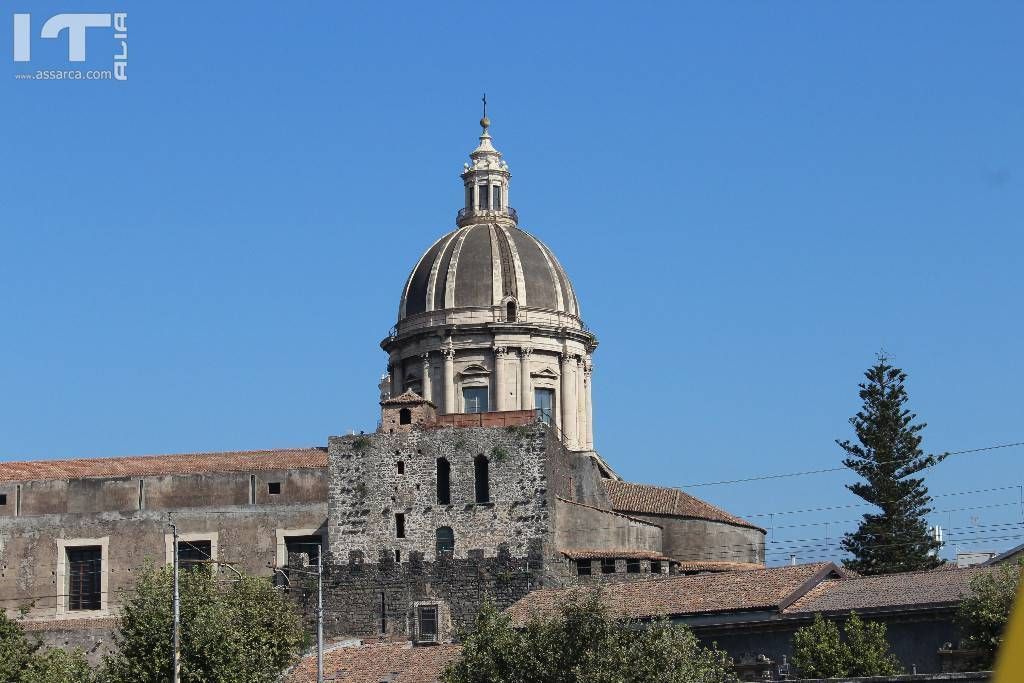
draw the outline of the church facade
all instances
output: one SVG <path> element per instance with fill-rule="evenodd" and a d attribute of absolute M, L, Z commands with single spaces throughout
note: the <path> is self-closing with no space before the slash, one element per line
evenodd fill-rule
<path fill-rule="evenodd" d="M 278 451 L 0 463 L 0 603 L 12 614 L 23 607 L 32 626 L 54 642 L 101 650 L 118 609 L 118 589 L 131 586 L 132 573 L 148 562 L 169 562 L 176 551 L 183 562 L 218 564 L 273 577 L 323 552 L 327 598 L 326 622 L 330 635 L 388 635 L 433 641 L 450 639 L 487 599 L 506 606 L 533 590 L 581 582 L 646 580 L 658 575 L 747 567 L 764 563 L 764 530 L 680 490 L 623 481 L 595 449 L 592 379 L 597 337 L 585 326 L 574 285 L 550 248 L 522 228 L 509 200 L 511 171 L 493 144 L 485 115 L 479 141 L 462 173 L 463 199 L 454 230 L 432 243 L 415 263 L 401 291 L 397 322 L 381 345 L 389 360 L 380 388 L 381 420 L 375 433 L 329 437 L 325 446 Z M 302 578 L 291 576 L 296 598 L 303 602 Z M 177 549 L 168 540 L 172 520 L 181 537 Z"/>

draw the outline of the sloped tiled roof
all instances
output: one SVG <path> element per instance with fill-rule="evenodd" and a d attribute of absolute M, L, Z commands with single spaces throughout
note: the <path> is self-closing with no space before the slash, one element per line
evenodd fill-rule
<path fill-rule="evenodd" d="M 72 479 L 77 478 L 130 477 L 234 471 L 257 471 L 310 468 L 327 468 L 327 449 L 323 447 L 302 448 L 144 456 L 36 461 L 10 461 L 0 463 L 0 481 L 30 481 Z"/>
<path fill-rule="evenodd" d="M 711 572 L 734 571 L 747 571 L 765 569 L 765 565 L 758 563 L 754 563 L 723 561 L 683 561 L 678 563 L 678 570 L 680 573 L 691 572 Z"/>
<path fill-rule="evenodd" d="M 836 613 L 893 608 L 919 608 L 954 604 L 970 591 L 970 580 L 991 568 L 975 567 L 937 571 L 922 571 L 824 581 L 786 609 L 785 614 L 805 614 L 817 612 Z"/>
<path fill-rule="evenodd" d="M 600 594 L 613 614 L 625 618 L 641 619 L 662 616 L 775 609 L 782 609 L 824 579 L 835 574 L 838 569 L 831 563 L 816 563 L 746 571 L 725 572 L 655 578 L 646 581 L 617 583 L 604 586 Z M 515 625 L 522 625 L 535 615 L 550 615 L 556 611 L 559 604 L 589 589 L 569 588 L 533 591 L 506 610 Z"/>
<path fill-rule="evenodd" d="M 337 647 L 324 652 L 324 678 L 330 680 L 344 681 L 348 683 L 380 683 L 385 680 L 391 683 L 436 683 L 447 665 L 459 656 L 461 646 L 448 644 L 414 647 L 409 642 L 399 642 Z M 316 683 L 316 654 L 314 652 L 305 656 L 283 679 L 284 683 Z"/>
<path fill-rule="evenodd" d="M 397 396 L 389 398 L 381 402 L 381 406 L 402 405 L 417 405 L 422 403 L 426 403 L 434 406 L 433 402 L 421 396 L 412 390 L 408 388 L 405 392 Z"/>
<path fill-rule="evenodd" d="M 613 509 L 626 513 L 643 514 L 659 514 L 710 520 L 762 530 L 764 529 L 689 494 L 679 489 L 607 479 L 602 480 L 610 498 Z"/>
<path fill-rule="evenodd" d="M 659 552 L 654 551 L 620 548 L 601 549 L 591 548 L 570 548 L 559 551 L 569 559 L 578 560 L 609 558 L 636 559 L 659 560 L 669 560 L 670 558 Z"/>

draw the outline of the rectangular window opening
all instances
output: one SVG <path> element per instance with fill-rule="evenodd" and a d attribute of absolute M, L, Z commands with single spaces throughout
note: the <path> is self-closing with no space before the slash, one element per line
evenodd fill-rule
<path fill-rule="evenodd" d="M 550 425 L 554 424 L 554 412 L 555 394 L 554 389 L 546 388 L 537 388 L 534 393 L 535 407 L 538 419 L 545 424 Z"/>
<path fill-rule="evenodd" d="M 255 505 L 256 503 L 256 475 L 250 475 L 250 491 L 249 500 L 250 504 Z"/>
<path fill-rule="evenodd" d="M 467 387 L 463 389 L 463 395 L 465 408 L 464 412 L 469 413 L 481 413 L 488 412 L 488 387 Z"/>
<path fill-rule="evenodd" d="M 395 549 L 395 562 L 399 564 L 401 563 L 401 550 L 399 549 Z"/>
<path fill-rule="evenodd" d="M 588 576 L 592 575 L 592 560 L 578 560 L 576 564 L 577 566 L 577 572 L 578 576 Z"/>
<path fill-rule="evenodd" d="M 492 187 L 493 195 L 493 199 L 492 206 L 495 211 L 499 211 L 502 209 L 501 186 L 496 185 Z"/>
<path fill-rule="evenodd" d="M 308 556 L 310 565 L 316 565 L 321 552 L 322 538 L 320 535 L 302 535 L 300 536 L 285 536 L 284 539 L 287 556 L 304 553 Z"/>
<path fill-rule="evenodd" d="M 419 629 L 419 640 L 425 642 L 436 642 L 437 638 L 438 616 L 438 610 L 436 605 L 425 605 L 419 607 L 418 613 Z"/>
<path fill-rule="evenodd" d="M 387 622 L 386 603 L 385 594 L 382 590 L 380 594 L 380 632 L 383 634 L 387 632 Z"/>
<path fill-rule="evenodd" d="M 0 494 L 0 506 L 6 506 L 7 504 L 7 494 Z"/>
<path fill-rule="evenodd" d="M 616 563 L 614 558 L 605 558 L 601 560 L 601 569 L 603 574 L 611 574 L 615 573 L 616 569 Z"/>
<path fill-rule="evenodd" d="M 15 509 L 15 515 L 20 517 L 22 510 L 22 487 L 19 483 L 17 486 L 16 484 Z"/>
<path fill-rule="evenodd" d="M 484 210 L 489 210 L 490 206 L 489 197 L 489 187 L 486 185 L 480 185 L 478 189 L 479 209 Z"/>
<path fill-rule="evenodd" d="M 207 569 L 211 566 L 210 561 L 214 559 L 212 556 L 212 540 L 200 540 L 186 541 L 178 540 L 178 557 L 179 569 L 184 570 L 193 569 L 199 567 Z"/>
<path fill-rule="evenodd" d="M 86 547 L 70 547 L 66 549 L 68 584 L 68 610 L 101 610 L 102 549 L 99 545 Z"/>
<path fill-rule="evenodd" d="M 651 561 L 651 573 L 658 574 L 662 573 L 662 563 L 659 561 Z"/>
<path fill-rule="evenodd" d="M 281 492 L 281 482 L 268 482 L 268 493 L 271 495 L 279 495 Z"/>
<path fill-rule="evenodd" d="M 626 566 L 627 573 L 641 573 L 641 561 L 638 559 L 627 559 Z"/>
<path fill-rule="evenodd" d="M 405 514 L 401 513 L 395 513 L 395 526 L 396 538 L 405 538 Z"/>
<path fill-rule="evenodd" d="M 138 509 L 143 511 L 144 507 L 144 480 L 140 479 L 139 481 L 138 494 Z"/>

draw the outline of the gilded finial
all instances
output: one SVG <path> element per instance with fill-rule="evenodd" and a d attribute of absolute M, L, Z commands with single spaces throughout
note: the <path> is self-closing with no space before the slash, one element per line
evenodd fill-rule
<path fill-rule="evenodd" d="M 487 116 L 487 103 L 486 96 L 485 92 L 482 98 L 483 108 L 483 115 L 480 121 L 480 125 L 484 130 L 485 134 L 491 122 Z"/>

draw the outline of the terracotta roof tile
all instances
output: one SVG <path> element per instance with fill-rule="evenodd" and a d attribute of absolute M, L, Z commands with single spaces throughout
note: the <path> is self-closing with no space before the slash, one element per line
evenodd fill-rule
<path fill-rule="evenodd" d="M 992 569 L 979 567 L 936 571 L 922 571 L 824 581 L 786 609 L 785 614 L 802 614 L 818 612 L 843 612 L 892 608 L 920 607 L 953 604 L 970 591 L 969 583 L 974 577 Z"/>
<path fill-rule="evenodd" d="M 461 646 L 448 644 L 414 647 L 408 642 L 394 643 L 378 643 L 353 646 L 343 646 L 327 650 L 324 654 L 324 679 L 342 681 L 349 683 L 379 683 L 384 680 L 393 683 L 435 683 L 449 663 L 455 660 L 461 651 Z M 316 683 L 316 656 L 314 652 L 305 656 L 283 679 L 284 683 Z"/>
<path fill-rule="evenodd" d="M 397 396 L 389 398 L 381 402 L 382 406 L 396 405 L 417 404 L 426 403 L 434 406 L 433 402 L 421 396 L 410 389 Z"/>
<path fill-rule="evenodd" d="M 327 449 L 322 447 L 280 449 L 249 451 L 181 454 L 39 461 L 10 461 L 0 463 L 0 481 L 24 481 L 103 477 L 130 477 L 232 471 L 256 471 L 313 468 L 327 468 Z"/>
<path fill-rule="evenodd" d="M 722 561 L 683 561 L 678 563 L 678 571 L 682 573 L 685 572 L 711 572 L 734 571 L 747 571 L 765 569 L 765 565 L 758 563 L 753 563 Z"/>
<path fill-rule="evenodd" d="M 660 514 L 716 521 L 763 530 L 755 525 L 689 494 L 679 489 L 605 479 L 602 481 L 610 498 L 613 509 L 624 513 L 645 514 Z"/>
<path fill-rule="evenodd" d="M 573 548 L 559 550 L 562 554 L 571 559 L 578 560 L 609 558 L 636 559 L 661 560 L 667 561 L 671 559 L 659 552 L 654 551 L 620 548 L 603 549 L 585 548 Z"/>
<path fill-rule="evenodd" d="M 606 585 L 600 594 L 613 613 L 622 617 L 639 619 L 660 616 L 771 609 L 781 609 L 825 577 L 835 575 L 837 568 L 829 562 L 744 571 L 724 572 L 656 578 L 641 582 L 628 582 Z M 547 615 L 556 611 L 559 603 L 587 589 L 570 588 L 533 591 L 506 610 L 516 625 L 521 625 L 535 615 Z"/>

